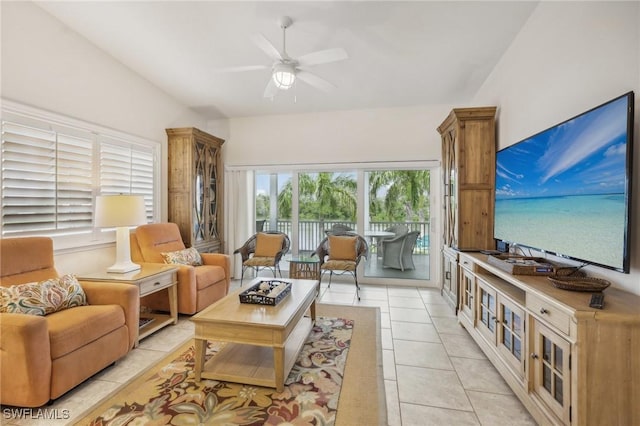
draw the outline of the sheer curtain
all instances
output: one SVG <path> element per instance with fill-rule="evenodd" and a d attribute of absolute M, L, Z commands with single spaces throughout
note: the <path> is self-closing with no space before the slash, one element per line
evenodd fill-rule
<path fill-rule="evenodd" d="M 233 251 L 243 245 L 246 241 L 254 232 L 255 213 L 254 198 L 254 172 L 250 170 L 241 170 L 225 169 L 225 195 L 226 193 L 225 222 L 226 248 L 225 252 L 232 256 L 231 263 L 231 276 L 235 278 L 239 278 L 241 273 L 242 264 L 240 255 L 234 255 Z"/>

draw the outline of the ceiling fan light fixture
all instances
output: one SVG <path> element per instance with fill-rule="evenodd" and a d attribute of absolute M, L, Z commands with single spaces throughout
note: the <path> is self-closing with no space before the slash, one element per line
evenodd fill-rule
<path fill-rule="evenodd" d="M 283 90 L 287 90 L 293 86 L 296 79 L 295 70 L 293 66 L 289 64 L 277 64 L 274 68 L 272 78 L 277 88 Z"/>

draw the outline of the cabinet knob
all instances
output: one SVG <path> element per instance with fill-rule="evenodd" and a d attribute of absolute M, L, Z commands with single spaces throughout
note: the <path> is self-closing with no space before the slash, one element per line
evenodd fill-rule
<path fill-rule="evenodd" d="M 491 319 L 493 322 L 497 323 L 498 321 L 496 317 L 494 316 L 492 316 Z"/>
<path fill-rule="evenodd" d="M 548 310 L 544 308 L 540 308 L 540 314 L 542 314 L 543 315 L 548 313 Z"/>
<path fill-rule="evenodd" d="M 537 359 L 540 357 L 535 353 L 531 353 L 531 355 L 530 355 L 532 359 Z"/>

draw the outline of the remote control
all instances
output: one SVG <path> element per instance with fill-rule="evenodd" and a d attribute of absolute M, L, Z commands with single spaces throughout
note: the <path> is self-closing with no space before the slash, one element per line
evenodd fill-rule
<path fill-rule="evenodd" d="M 604 294 L 602 293 L 595 293 L 593 294 L 592 294 L 589 306 L 595 308 L 599 309 L 603 309 L 604 301 Z"/>

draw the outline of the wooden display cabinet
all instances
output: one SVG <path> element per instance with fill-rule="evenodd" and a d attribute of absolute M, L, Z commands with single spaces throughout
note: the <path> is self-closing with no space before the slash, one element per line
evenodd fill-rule
<path fill-rule="evenodd" d="M 495 141 L 495 119 L 496 107 L 454 108 L 437 129 L 441 136 L 442 146 L 443 241 L 443 250 L 441 260 L 443 274 L 441 290 L 446 299 L 453 301 L 464 296 L 461 289 L 459 295 L 456 281 L 450 277 L 459 277 L 462 285 L 463 273 L 458 269 L 455 252 L 467 250 L 495 249 L 495 242 L 493 236 L 496 139 Z"/>
<path fill-rule="evenodd" d="M 586 425 L 640 425 L 640 356 L 640 296 L 610 287 L 605 291 L 605 304 L 602 310 L 589 307 L 590 293 L 568 291 L 554 287 L 545 276 L 513 275 L 489 263 L 486 255 L 478 253 L 460 253 L 459 262 L 461 269 L 461 294 L 457 317 L 534 418 L 539 424 Z"/>
<path fill-rule="evenodd" d="M 442 140 L 442 162 L 444 221 L 444 245 L 460 250 L 495 249 L 493 234 L 496 142 L 495 137 L 495 119 L 496 107 L 455 108 L 438 128 Z"/>
<path fill-rule="evenodd" d="M 221 252 L 223 248 L 223 174 L 221 151 L 224 140 L 211 135 L 196 128 L 167 128 L 169 157 L 168 174 L 168 220 L 177 224 L 186 247 L 193 247 L 202 252 Z"/>

